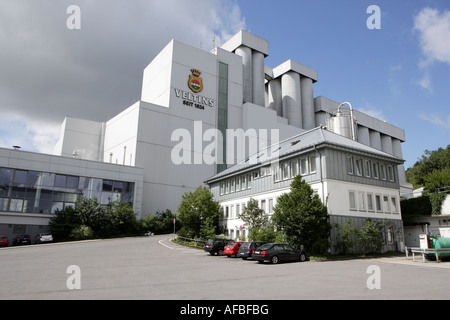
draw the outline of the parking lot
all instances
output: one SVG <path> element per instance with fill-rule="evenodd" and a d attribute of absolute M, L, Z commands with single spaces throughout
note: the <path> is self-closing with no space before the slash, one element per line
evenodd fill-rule
<path fill-rule="evenodd" d="M 223 256 L 211 256 L 201 250 L 185 247 L 172 243 L 169 236 L 148 237 L 61 243 L 4 248 L 0 249 L 0 299 L 134 299 L 193 300 L 283 300 L 316 299 L 441 299 L 447 298 L 450 287 L 450 270 L 447 263 L 413 262 L 402 257 L 392 258 L 320 262 L 314 261 L 273 264 L 259 264 L 255 261 Z M 374 274 L 372 266 L 378 267 L 379 288 L 370 288 Z M 79 287 L 70 286 L 78 281 Z"/>

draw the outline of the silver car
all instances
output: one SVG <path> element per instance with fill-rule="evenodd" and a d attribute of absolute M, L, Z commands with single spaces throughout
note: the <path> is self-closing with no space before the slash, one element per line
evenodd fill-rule
<path fill-rule="evenodd" d="M 39 233 L 36 237 L 35 243 L 46 243 L 54 241 L 51 233 Z"/>

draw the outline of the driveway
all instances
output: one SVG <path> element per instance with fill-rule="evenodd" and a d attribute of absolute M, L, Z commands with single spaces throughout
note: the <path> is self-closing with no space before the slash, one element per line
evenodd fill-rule
<path fill-rule="evenodd" d="M 0 299 L 130 299 L 173 300 L 275 300 L 324 299 L 410 299 L 417 300 L 446 298 L 450 287 L 450 271 L 447 263 L 419 262 L 408 261 L 404 258 L 388 258 L 321 262 L 285 263 L 277 265 L 259 264 L 253 261 L 209 255 L 201 250 L 182 247 L 171 242 L 169 236 L 132 238 L 38 245 L 0 249 Z"/>

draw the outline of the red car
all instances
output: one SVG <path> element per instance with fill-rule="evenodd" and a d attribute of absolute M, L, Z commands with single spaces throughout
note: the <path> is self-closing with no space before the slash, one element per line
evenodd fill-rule
<path fill-rule="evenodd" d="M 244 241 L 229 241 L 227 245 L 224 248 L 223 254 L 228 256 L 229 257 L 233 256 L 234 255 L 236 257 L 239 251 L 240 247 Z"/>
<path fill-rule="evenodd" d="M 0 247 L 8 247 L 9 244 L 8 237 L 4 235 L 0 235 Z"/>

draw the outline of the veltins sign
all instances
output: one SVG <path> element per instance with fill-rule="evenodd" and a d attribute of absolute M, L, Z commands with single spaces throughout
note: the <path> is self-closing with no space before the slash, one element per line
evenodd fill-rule
<path fill-rule="evenodd" d="M 192 107 L 203 110 L 207 107 L 215 107 L 215 100 L 197 94 L 203 91 L 203 78 L 200 77 L 201 73 L 198 69 L 192 69 L 188 79 L 187 85 L 191 92 L 178 89 L 174 88 L 176 97 L 183 100 L 183 105 Z"/>

